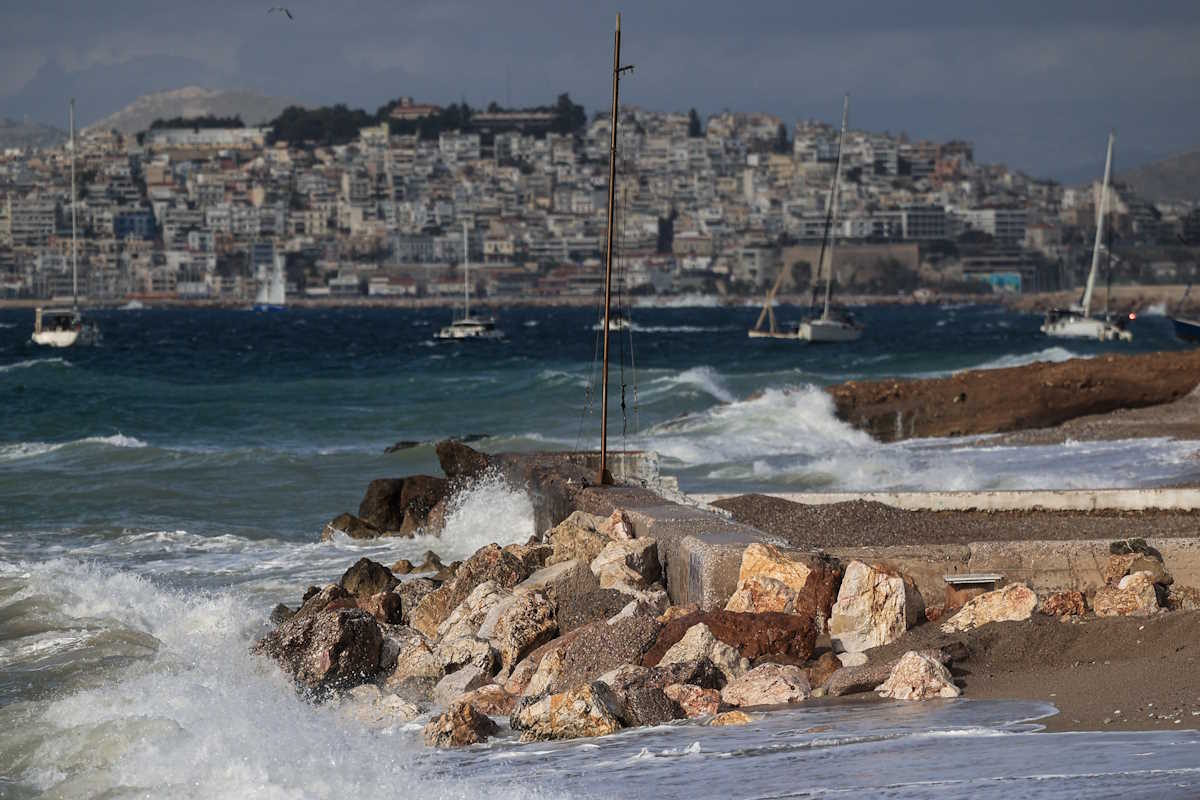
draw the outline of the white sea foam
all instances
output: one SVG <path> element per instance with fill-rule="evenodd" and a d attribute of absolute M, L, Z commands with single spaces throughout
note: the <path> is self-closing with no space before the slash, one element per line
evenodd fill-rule
<path fill-rule="evenodd" d="M 1091 358 L 1091 355 L 1077 353 L 1060 346 L 1052 346 L 1035 352 L 1002 356 L 985 362 L 973 368 L 982 370 L 1007 368 L 1021 366 L 1041 362 L 1051 362 L 1055 363 L 1082 358 Z"/>
<path fill-rule="evenodd" d="M 646 396 L 651 397 L 658 391 L 669 392 L 679 390 L 699 391 L 723 403 L 732 403 L 736 398 L 725 385 L 719 372 L 710 366 L 698 366 L 683 371 L 675 375 L 668 375 L 654 378 L 646 388 Z"/>
<path fill-rule="evenodd" d="M 661 308 L 713 308 L 721 306 L 721 300 L 717 295 L 693 293 L 674 296 L 655 296 L 639 298 L 636 302 L 636 307 Z"/>
<path fill-rule="evenodd" d="M 48 365 L 57 365 L 67 367 L 73 366 L 70 362 L 61 357 L 50 357 L 24 360 L 4 365 L 0 365 L 0 374 L 17 370 Z"/>
<path fill-rule="evenodd" d="M 109 436 L 97 437 L 91 437 L 65 442 L 56 443 L 38 442 L 19 442 L 0 446 L 0 461 L 8 461 L 36 457 L 68 448 L 87 446 L 104 446 L 120 448 L 142 448 L 148 446 L 145 442 L 135 437 L 130 437 L 119 434 Z"/>

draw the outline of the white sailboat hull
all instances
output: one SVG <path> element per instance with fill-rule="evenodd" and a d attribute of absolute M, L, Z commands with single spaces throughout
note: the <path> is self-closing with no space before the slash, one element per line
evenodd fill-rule
<path fill-rule="evenodd" d="M 435 334 L 435 338 L 439 340 L 500 340 L 504 338 L 503 333 L 495 328 L 493 320 L 483 320 L 476 318 L 464 318 L 444 327 Z"/>
<path fill-rule="evenodd" d="M 1051 321 L 1047 320 L 1041 327 L 1041 332 L 1048 336 L 1059 338 L 1088 339 L 1103 341 L 1132 341 L 1132 332 L 1120 328 L 1105 320 L 1080 316 L 1070 316 Z"/>
<path fill-rule="evenodd" d="M 748 332 L 748 338 L 767 338 L 778 339 L 797 340 L 800 338 L 798 332 L 793 330 L 787 331 L 775 331 L 755 329 L 750 329 Z"/>
<path fill-rule="evenodd" d="M 54 331 L 44 331 L 32 333 L 32 340 L 35 344 L 57 348 L 62 348 L 74 346 L 77 342 L 81 332 L 77 330 L 56 330 Z"/>
<path fill-rule="evenodd" d="M 817 319 L 802 322 L 799 327 L 799 339 L 813 343 L 827 343 L 856 341 L 861 338 L 862 328 L 842 320 L 828 319 Z"/>

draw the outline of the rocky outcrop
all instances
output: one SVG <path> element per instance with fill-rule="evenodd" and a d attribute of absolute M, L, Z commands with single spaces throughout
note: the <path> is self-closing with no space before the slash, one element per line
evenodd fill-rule
<path fill-rule="evenodd" d="M 499 667 L 499 656 L 489 642 L 472 636 L 463 636 L 445 640 L 438 644 L 434 652 L 443 670 L 448 674 L 469 666 L 475 666 L 490 675 L 495 675 Z"/>
<path fill-rule="evenodd" d="M 755 706 L 789 704 L 802 702 L 811 696 L 811 688 L 805 671 L 798 666 L 765 663 L 730 681 L 720 693 L 721 701 L 732 706 Z"/>
<path fill-rule="evenodd" d="M 450 613 L 437 627 L 436 636 L 439 640 L 448 641 L 462 637 L 473 637 L 477 635 L 488 616 L 494 612 L 498 615 L 501 609 L 512 602 L 514 598 L 511 590 L 500 587 L 493 581 L 489 580 L 479 584 Z"/>
<path fill-rule="evenodd" d="M 315 692 L 351 686 L 372 679 L 379 671 L 383 638 L 379 625 L 373 617 L 358 609 L 327 609 L 311 615 L 294 617 L 261 639 L 255 646 L 255 651 L 270 656 L 303 687 Z"/>
<path fill-rule="evenodd" d="M 491 466 L 491 460 L 489 456 L 473 449 L 460 441 L 451 439 L 438 442 L 435 446 L 435 451 L 444 474 L 453 481 L 459 482 L 477 479 L 486 473 Z"/>
<path fill-rule="evenodd" d="M 826 695 L 833 697 L 871 691 L 887 680 L 894 668 L 899 662 L 900 656 L 886 661 L 870 662 L 860 665 L 844 667 L 835 671 L 822 686 Z M 937 650 L 926 650 L 919 653 L 942 663 L 947 663 L 949 659 L 945 652 Z"/>
<path fill-rule="evenodd" d="M 786 657 L 794 663 L 803 663 L 811 657 L 817 636 L 815 620 L 803 615 L 772 613 L 740 613 L 724 611 L 709 611 L 690 614 L 673 620 L 663 627 L 658 639 L 641 663 L 651 667 L 658 664 L 661 657 L 694 625 L 704 623 L 716 638 L 738 650 L 741 656 L 753 660 L 768 656 Z"/>
<path fill-rule="evenodd" d="M 1024 584 L 1014 583 L 993 591 L 976 596 L 967 602 L 963 607 L 940 627 L 945 634 L 969 630 L 991 622 L 1008 621 L 1018 621 L 1028 619 L 1037 606 L 1037 595 Z"/>
<path fill-rule="evenodd" d="M 432 719 L 424 728 L 423 735 L 427 745 L 442 748 L 461 747 L 484 742 L 499 731 L 499 726 L 485 714 L 468 702 L 455 702 L 444 713 Z"/>
<path fill-rule="evenodd" d="M 410 615 L 424 597 L 438 588 L 438 584 L 427 578 L 412 578 L 404 581 L 392 591 L 401 599 L 401 620 L 405 625 L 410 624 Z"/>
<path fill-rule="evenodd" d="M 861 652 L 895 641 L 909 629 L 920 622 L 924 612 L 924 602 L 913 581 L 897 572 L 882 566 L 869 566 L 860 561 L 852 561 L 847 565 L 836 602 L 833 606 L 830 621 L 830 634 L 834 649 L 840 652 Z"/>
<path fill-rule="evenodd" d="M 819 556 L 791 556 L 770 545 L 753 543 L 744 550 L 740 567 L 737 588 L 724 608 L 728 611 L 761 613 L 766 612 L 792 613 L 811 616 L 816 623 L 818 632 L 823 630 L 829 617 L 841 572 L 835 562 Z"/>
<path fill-rule="evenodd" d="M 459 567 L 453 579 L 424 597 L 409 615 L 409 624 L 429 637 L 436 637 L 438 627 L 451 613 L 477 586 L 487 581 L 492 581 L 502 588 L 512 588 L 529 576 L 529 571 L 523 561 L 515 555 L 491 544 L 479 550 Z"/>
<path fill-rule="evenodd" d="M 605 546 L 613 540 L 599 529 L 606 523 L 605 518 L 579 511 L 575 511 L 547 533 L 546 540 L 552 547 L 553 552 L 547 563 L 552 565 L 563 561 L 576 560 L 589 564 L 598 556 Z"/>
<path fill-rule="evenodd" d="M 1054 593 L 1041 600 L 1038 610 L 1043 614 L 1062 618 L 1071 617 L 1083 617 L 1086 612 L 1085 599 L 1082 593 L 1074 590 Z"/>
<path fill-rule="evenodd" d="M 678 705 L 685 716 L 691 718 L 717 714 L 721 707 L 721 693 L 716 689 L 706 689 L 690 684 L 675 683 L 667 685 L 663 690 L 664 694 Z"/>
<path fill-rule="evenodd" d="M 426 679 L 433 681 L 440 679 L 444 672 L 441 661 L 428 641 L 419 633 L 405 629 L 389 628 L 385 643 L 385 649 L 391 641 L 395 654 L 389 659 L 395 663 L 384 685 L 392 689 L 409 679 Z M 398 630 L 404 633 L 392 633 Z"/>
<path fill-rule="evenodd" d="M 516 594 L 542 591 L 553 604 L 559 631 L 565 633 L 593 621 L 607 619 L 619 612 L 630 601 L 627 595 L 615 589 L 602 589 L 588 562 L 577 559 L 571 559 L 540 568 L 515 587 Z"/>
<path fill-rule="evenodd" d="M 554 638 L 558 632 L 554 609 L 547 597 L 541 591 L 518 595 L 500 615 L 490 639 L 499 654 L 503 671 L 509 671 L 532 650 Z"/>
<path fill-rule="evenodd" d="M 353 539 L 374 539 L 385 535 L 384 531 L 364 520 L 349 513 L 343 513 L 332 520 L 324 526 L 321 536 L 322 541 L 330 541 L 337 535 L 343 535 Z"/>
<path fill-rule="evenodd" d="M 657 542 L 651 538 L 610 541 L 590 563 L 590 569 L 596 576 L 602 588 L 610 588 L 626 586 L 636 589 L 644 589 L 660 580 L 662 574 L 657 549 Z"/>
<path fill-rule="evenodd" d="M 622 718 L 626 713 L 619 700 L 608 686 L 599 682 L 593 682 L 563 693 L 549 695 L 533 701 L 518 704 L 510 719 L 512 729 L 521 732 L 521 741 L 551 740 L 601 736 L 616 732 L 623 727 Z"/>
<path fill-rule="evenodd" d="M 1098 589 L 1092 599 L 1092 606 L 1096 615 L 1101 617 L 1120 616 L 1147 616 L 1160 612 L 1160 607 L 1154 574 L 1148 571 L 1130 573 L 1121 578 L 1116 586 L 1106 586 Z"/>
<path fill-rule="evenodd" d="M 403 478 L 388 478 L 376 479 L 369 484 L 358 511 L 358 517 L 377 528 L 391 535 L 410 536 L 419 531 L 436 534 L 444 524 L 445 503 L 449 490 L 449 485 L 446 479 L 431 476 L 417 475 Z"/>
<path fill-rule="evenodd" d="M 361 558 L 346 571 L 339 581 L 339 585 L 351 594 L 359 598 L 365 599 L 378 593 L 391 591 L 399 582 L 388 568 L 381 564 L 366 558 Z"/>
<path fill-rule="evenodd" d="M 902 656 L 892 669 L 888 677 L 876 690 L 881 697 L 900 700 L 922 700 L 940 697 L 951 698 L 959 696 L 961 692 L 955 685 L 948 669 L 937 659 L 926 654 L 915 651 L 909 651 Z"/>
<path fill-rule="evenodd" d="M 740 655 L 736 649 L 717 639 L 705 623 L 697 623 L 686 631 L 685 635 L 664 654 L 658 663 L 662 665 L 696 661 L 706 659 L 725 675 L 726 681 L 731 681 L 749 670 L 751 665 L 748 660 Z"/>

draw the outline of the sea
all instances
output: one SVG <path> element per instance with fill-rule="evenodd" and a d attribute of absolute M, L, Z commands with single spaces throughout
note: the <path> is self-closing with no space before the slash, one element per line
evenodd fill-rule
<path fill-rule="evenodd" d="M 387 563 L 435 549 L 445 560 L 467 556 L 485 543 L 523 541 L 532 531 L 532 510 L 525 496 L 490 477 L 457 498 L 442 536 L 378 542 L 318 541 L 324 521 L 356 508 L 369 479 L 438 471 L 433 442 L 459 436 L 485 451 L 596 448 L 599 434 L 597 312 L 586 308 L 503 309 L 496 315 L 505 343 L 435 343 L 431 335 L 451 318 L 449 310 L 294 309 L 279 313 L 153 309 L 94 312 L 104 336 L 100 346 L 51 352 L 31 345 L 32 311 L 0 310 L 0 797 L 114 798 L 563 797 L 1193 797 L 1200 794 L 1200 734 L 1188 729 L 1161 733 L 1038 733 L 1052 706 L 1022 701 L 813 704 L 758 715 L 748 727 L 715 729 L 687 722 L 577 742 L 520 744 L 508 736 L 466 751 L 434 752 L 420 744 L 421 720 L 380 729 L 367 727 L 331 706 L 304 703 L 275 666 L 249 653 L 276 602 L 295 603 L 308 585 L 332 582 L 361 555 Z M 1121 352 L 1181 349 L 1162 316 L 1139 317 L 1129 345 L 1049 340 L 1038 334 L 1039 318 L 990 305 L 873 306 L 854 310 L 868 327 L 859 343 L 827 347 L 745 337 L 759 310 L 698 297 L 634 303 L 631 329 L 611 341 L 610 448 L 655 450 L 664 473 L 689 492 L 1170 486 L 1200 477 L 1200 442 L 1152 439 L 1015 447 L 980 438 L 879 444 L 838 420 L 822 386 L 850 379 L 936 375 Z M 781 306 L 780 318 L 796 318 L 801 310 Z"/>

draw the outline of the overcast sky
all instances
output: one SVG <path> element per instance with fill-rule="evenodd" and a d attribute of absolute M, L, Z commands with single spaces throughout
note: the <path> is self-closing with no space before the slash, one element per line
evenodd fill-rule
<path fill-rule="evenodd" d="M 973 139 L 978 160 L 999 161 L 1040 174 L 1071 175 L 1102 160 L 1107 129 L 1118 130 L 1118 166 L 1200 145 L 1200 1 L 1052 0 L 995 2 L 742 0 L 738 2 L 644 0 L 623 5 L 623 60 L 638 68 L 622 87 L 624 101 L 653 109 L 764 110 L 787 119 L 838 117 L 842 92 L 852 93 L 851 125 L 939 139 Z M 65 126 L 65 98 L 76 95 L 81 125 L 111 113 L 144 93 L 189 85 L 252 89 L 313 104 L 344 102 L 371 110 L 396 95 L 443 103 L 464 98 L 477 107 L 490 101 L 543 104 L 565 90 L 593 111 L 607 107 L 613 18 L 620 5 L 612 2 L 457 0 L 408 2 L 289 0 L 294 20 L 266 11 L 276 0 L 256 2 L 145 0 L 82 2 L 7 0 L 0 9 L 0 115 Z"/>

